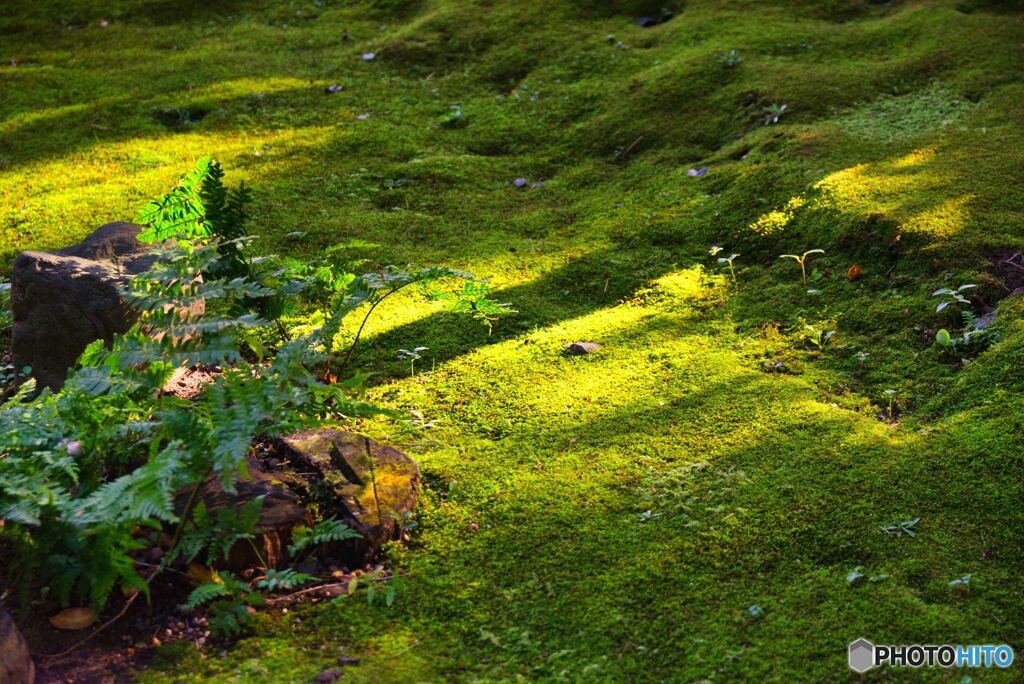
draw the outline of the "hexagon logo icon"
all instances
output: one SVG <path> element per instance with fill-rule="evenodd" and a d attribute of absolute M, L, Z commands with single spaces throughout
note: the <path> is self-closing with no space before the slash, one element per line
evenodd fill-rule
<path fill-rule="evenodd" d="M 861 638 L 849 644 L 848 651 L 848 663 L 850 668 L 859 673 L 865 672 L 874 666 L 874 648 L 873 644 L 865 639 Z"/>

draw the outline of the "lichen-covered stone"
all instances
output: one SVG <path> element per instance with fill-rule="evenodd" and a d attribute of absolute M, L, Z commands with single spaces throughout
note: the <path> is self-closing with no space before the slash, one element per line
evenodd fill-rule
<path fill-rule="evenodd" d="M 575 342 L 573 343 L 565 343 L 561 346 L 566 350 L 566 355 L 575 356 L 591 354 L 597 351 L 601 346 L 600 344 L 592 342 Z"/>

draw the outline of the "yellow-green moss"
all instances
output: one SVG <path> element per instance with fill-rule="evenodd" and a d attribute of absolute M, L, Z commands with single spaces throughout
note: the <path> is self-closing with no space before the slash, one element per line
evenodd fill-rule
<path fill-rule="evenodd" d="M 302 257 L 351 236 L 382 244 L 368 255 L 374 263 L 444 263 L 488 277 L 519 312 L 488 330 L 411 298 L 390 300 L 369 327 L 357 364 L 376 373 L 373 400 L 423 413 L 418 423 L 380 422 L 360 426 L 383 441 L 402 445 L 421 462 L 426 489 L 413 544 L 390 561 L 409 573 L 393 608 L 367 607 L 362 599 L 261 617 L 257 631 L 216 659 L 179 649 L 163 655 L 143 681 L 304 681 L 332 666 L 339 646 L 364 660 L 344 673 L 348 681 L 832 681 L 845 676 L 845 644 L 861 636 L 880 642 L 1022 643 L 1021 581 L 1021 309 L 1001 305 L 1001 342 L 965 368 L 930 347 L 935 328 L 961 325 L 954 311 L 935 314 L 935 289 L 976 281 L 987 305 L 1008 293 L 985 272 L 988 257 L 1021 250 L 1024 98 L 1019 7 L 985 0 L 635 2 L 463 0 L 229 3 L 48 0 L 20 6 L 0 17 L 5 64 L 0 66 L 0 259 L 7 265 L 20 248 L 59 248 L 108 221 L 126 219 L 201 155 L 215 154 L 230 174 L 255 186 L 261 249 Z M 779 254 L 825 248 L 809 288 Z M 197 123 L 167 128 L 149 113 L 167 107 L 207 112 Z M 922 517 L 917 538 L 888 538 L 878 527 L 903 517 Z M 837 330 L 822 351 L 807 343 L 803 323 L 827 321 Z M 848 587 L 845 575 L 856 566 L 891 576 L 884 582 Z M 707 251 L 714 244 L 736 257 L 736 284 Z M 413 378 L 395 351 L 428 346 Z M 562 342 L 601 342 L 592 356 L 564 357 Z M 666 5 L 675 15 L 647 30 L 634 22 Z M 457 104 L 468 125 L 445 129 L 437 122 Z M 889 389 L 898 392 L 897 427 L 886 421 Z M 955 591 L 947 582 L 974 572 L 969 591 Z M 1019 679 L 1013 671 L 984 673 L 985 682 Z M 765 125 L 770 106 L 788 105 L 779 121 Z M 761 217 L 774 217 L 767 235 L 749 229 Z M 921 670 L 915 677 L 939 681 L 943 673 Z"/>

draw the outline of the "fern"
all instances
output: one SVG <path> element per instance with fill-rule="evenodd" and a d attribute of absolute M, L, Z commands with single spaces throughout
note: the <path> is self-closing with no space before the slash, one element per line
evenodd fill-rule
<path fill-rule="evenodd" d="M 243 235 L 249 191 L 225 189 L 220 165 L 205 158 L 166 195 L 143 208 L 144 237 L 151 240 L 186 239 L 160 250 L 153 270 L 132 280 L 127 295 L 140 317 L 129 332 L 115 336 L 108 349 L 101 341 L 87 347 L 59 393 L 39 392 L 28 382 L 0 407 L 0 535 L 17 543 L 14 572 L 33 586 L 50 586 L 61 602 L 85 598 L 99 611 L 114 589 L 145 590 L 147 584 L 137 573 L 133 554 L 145 544 L 139 531 L 152 527 L 172 532 L 176 545 L 166 557 L 196 558 L 205 551 L 208 563 L 227 554 L 234 544 L 252 535 L 259 515 L 259 500 L 239 511 L 175 510 L 175 495 L 215 476 L 231 491 L 255 436 L 278 435 L 316 425 L 338 412 L 353 417 L 396 413 L 350 398 L 345 384 L 324 385 L 313 369 L 332 359 L 332 347 L 346 317 L 364 305 L 368 314 L 390 294 L 417 284 L 426 296 L 475 313 L 495 310 L 486 300 L 486 286 L 465 273 L 439 267 L 409 273 L 392 267 L 356 278 L 349 270 L 360 263 L 345 256 L 340 246 L 312 269 L 281 269 L 255 278 L 243 256 L 250 240 Z M 286 334 L 272 356 L 259 365 L 249 363 L 239 350 L 241 340 L 271 324 L 259 313 L 286 301 L 319 307 L 318 322 L 292 338 Z M 224 370 L 194 402 L 165 396 L 161 389 L 173 369 L 195 363 L 219 364 Z M 297 529 L 290 550 L 294 554 L 328 542 L 360 537 L 340 521 L 326 521 L 311 529 Z M 248 588 L 204 588 L 189 601 L 194 606 L 213 599 L 216 606 L 234 596 L 249 596 Z M 219 610 L 226 630 L 240 627 L 246 618 L 226 603 Z M 299 573 L 268 575 L 275 587 L 306 580 Z M 182 313 L 201 298 L 207 303 L 203 314 Z"/>
<path fill-rule="evenodd" d="M 179 606 L 181 610 L 191 610 L 213 599 L 228 595 L 229 591 L 225 585 L 221 583 L 212 582 L 210 583 L 202 584 L 191 592 L 187 600 Z"/>
<path fill-rule="evenodd" d="M 257 587 L 269 591 L 287 590 L 310 582 L 317 579 L 315 576 L 303 573 L 290 569 L 280 570 L 268 569 L 265 577 L 257 580 Z"/>
<path fill-rule="evenodd" d="M 235 189 L 229 189 L 223 184 L 224 173 L 220 163 L 206 156 L 198 162 L 195 168 L 182 176 L 175 188 L 161 198 L 153 200 L 142 208 L 138 215 L 138 221 L 146 226 L 139 237 L 144 242 L 161 242 L 172 239 L 178 239 L 201 242 L 214 238 L 221 240 L 217 250 L 219 258 L 211 272 L 234 276 L 248 275 L 249 268 L 238 240 L 245 237 L 244 226 L 248 218 L 247 206 L 251 203 L 252 193 L 243 184 Z"/>
<path fill-rule="evenodd" d="M 137 220 L 146 226 L 139 237 L 142 241 L 155 242 L 181 237 L 187 239 L 208 237 L 210 233 L 206 220 L 206 209 L 199 191 L 211 174 L 211 169 L 214 163 L 211 158 L 205 157 L 199 161 L 194 169 L 181 176 L 175 188 L 161 198 L 153 200 L 140 210 Z"/>
<path fill-rule="evenodd" d="M 252 625 L 253 619 L 246 604 L 237 600 L 219 600 L 211 604 L 207 623 L 213 635 L 221 637 L 236 637 L 240 635 L 242 630 Z"/>
<path fill-rule="evenodd" d="M 292 543 L 289 547 L 289 553 L 294 556 L 299 552 L 310 547 L 329 542 L 360 538 L 363 536 L 340 521 L 331 519 L 320 522 L 312 529 L 305 527 L 296 527 L 293 531 Z"/>

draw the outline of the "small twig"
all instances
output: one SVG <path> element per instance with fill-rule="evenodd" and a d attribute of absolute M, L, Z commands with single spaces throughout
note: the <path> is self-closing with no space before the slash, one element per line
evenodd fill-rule
<path fill-rule="evenodd" d="M 419 280 L 412 280 L 390 290 L 374 302 L 371 305 L 364 317 L 358 329 L 354 339 L 345 356 L 341 364 L 340 370 L 346 369 L 359 341 L 366 324 L 374 310 L 386 299 L 392 295 L 408 286 L 421 281 Z"/>
<path fill-rule="evenodd" d="M 287 595 L 266 600 L 266 605 L 273 605 L 284 602 L 305 594 L 321 590 L 327 591 L 335 589 L 345 589 L 351 581 L 351 577 L 347 581 L 319 585 L 301 590 Z M 399 577 L 405 577 L 407 573 L 394 574 L 384 577 L 359 577 L 359 582 L 374 581 L 387 581 Z"/>
<path fill-rule="evenodd" d="M 275 598 L 269 599 L 264 603 L 267 605 L 274 605 L 286 602 L 305 594 L 321 590 L 326 591 L 343 588 L 348 582 L 338 582 L 324 585 L 319 585 L 301 590 L 287 595 Z"/>
<path fill-rule="evenodd" d="M 254 541 L 251 536 L 246 538 L 255 554 L 260 566 L 266 568 L 268 566 L 262 555 L 256 546 Z"/>
<path fill-rule="evenodd" d="M 136 560 L 134 561 L 137 565 L 141 565 L 146 567 L 159 568 L 161 572 L 164 571 L 169 571 L 187 578 L 193 581 L 195 580 L 189 574 L 176 569 L 169 566 L 165 566 L 161 564 L 150 563 L 144 561 Z"/>
<path fill-rule="evenodd" d="M 628 155 L 631 150 L 644 139 L 643 134 L 634 140 L 622 153 L 619 158 L 623 158 Z"/>
<path fill-rule="evenodd" d="M 198 494 L 207 477 L 212 473 L 213 469 L 211 466 L 195 484 L 190 493 L 184 509 L 182 513 L 179 525 L 177 527 L 169 549 L 168 556 L 176 550 L 177 546 L 181 539 L 189 518 L 195 505 Z"/>
<path fill-rule="evenodd" d="M 410 650 L 419 644 L 419 640 L 414 640 L 410 645 L 403 649 L 387 657 L 388 660 L 396 658 L 401 655 Z"/>

